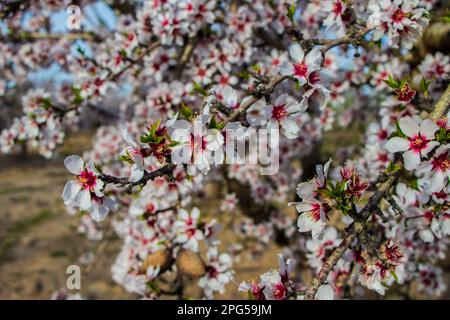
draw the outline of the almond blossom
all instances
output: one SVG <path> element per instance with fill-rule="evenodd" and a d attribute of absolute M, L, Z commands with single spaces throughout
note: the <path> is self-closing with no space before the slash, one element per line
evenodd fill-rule
<path fill-rule="evenodd" d="M 89 164 L 85 164 L 81 157 L 77 156 L 70 156 L 65 159 L 64 163 L 68 171 L 75 175 L 75 179 L 66 183 L 63 191 L 62 196 L 66 205 L 90 212 L 92 219 L 96 221 L 101 221 L 106 217 L 110 210 L 116 210 L 117 208 L 115 202 L 104 195 L 103 192 L 104 183 L 98 177 L 97 169 Z"/>
<path fill-rule="evenodd" d="M 405 136 L 406 137 L 395 137 L 391 138 L 385 143 L 384 147 L 391 153 L 400 152 L 404 152 L 403 157 L 405 168 L 408 170 L 415 170 L 421 162 L 423 157 L 427 156 L 428 153 L 439 144 L 435 139 L 435 133 L 438 129 L 438 127 L 431 119 L 419 120 L 407 116 L 399 120 L 399 126 Z"/>
<path fill-rule="evenodd" d="M 437 148 L 431 159 L 421 163 L 417 169 L 417 173 L 421 174 L 425 174 L 430 182 L 428 193 L 432 193 L 441 191 L 448 182 L 450 178 L 450 145 L 442 145 Z"/>
<path fill-rule="evenodd" d="M 204 174 L 210 170 L 213 163 L 222 163 L 223 153 L 220 152 L 224 141 L 223 136 L 217 129 L 207 129 L 207 116 L 203 116 L 195 119 L 192 123 L 185 120 L 178 120 L 174 123 L 171 135 L 172 140 L 179 143 L 174 149 L 175 153 L 172 154 L 172 161 L 175 163 L 184 163 L 188 165 L 188 174 L 194 175 L 200 172 Z M 213 158 L 217 155 L 220 158 Z"/>
<path fill-rule="evenodd" d="M 322 55 L 319 49 L 314 48 L 309 52 L 305 55 L 304 51 L 299 44 L 294 44 L 289 47 L 289 52 L 292 62 L 284 61 L 280 67 L 281 74 L 285 75 L 292 76 L 297 79 L 300 85 L 304 85 L 311 81 L 311 79 L 315 77 L 320 70 L 320 66 L 322 59 Z"/>
<path fill-rule="evenodd" d="M 177 220 L 175 221 L 174 226 L 176 229 L 176 242 L 180 243 L 183 247 L 191 250 L 195 252 L 199 251 L 199 241 L 204 239 L 204 234 L 199 228 L 200 209 L 194 207 L 190 213 L 184 209 L 180 209 L 177 216 Z"/>
<path fill-rule="evenodd" d="M 295 138 L 298 134 L 299 128 L 296 122 L 295 123 L 295 118 L 299 116 L 299 113 L 307 110 L 303 103 L 298 103 L 292 98 L 285 94 L 279 96 L 271 106 L 266 110 L 267 128 L 270 130 L 277 129 L 281 128 L 283 133 L 286 137 L 291 139 Z"/>
<path fill-rule="evenodd" d="M 132 164 L 131 169 L 130 178 L 130 182 L 137 182 L 143 177 L 144 173 L 144 156 L 143 149 L 138 142 L 134 140 L 130 133 L 126 129 L 122 129 L 122 136 L 129 146 L 123 149 L 121 153 L 121 158 Z"/>

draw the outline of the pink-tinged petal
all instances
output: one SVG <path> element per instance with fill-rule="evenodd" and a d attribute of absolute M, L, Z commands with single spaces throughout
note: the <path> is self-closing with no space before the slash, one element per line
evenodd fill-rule
<path fill-rule="evenodd" d="M 292 64 L 286 61 L 282 63 L 279 68 L 279 72 L 283 75 L 289 76 L 293 74 L 293 68 Z"/>
<path fill-rule="evenodd" d="M 286 104 L 286 103 L 288 99 L 288 95 L 287 94 L 283 94 L 278 97 L 277 98 L 274 103 L 275 106 L 282 105 Z"/>
<path fill-rule="evenodd" d="M 413 137 L 415 135 L 419 134 L 419 125 L 414 119 L 409 116 L 400 119 L 399 122 L 400 129 L 401 129 L 403 133 L 409 137 Z"/>
<path fill-rule="evenodd" d="M 288 138 L 292 138 L 296 137 L 297 133 L 299 132 L 299 128 L 296 122 L 290 119 L 286 119 L 281 122 L 281 126 L 286 132 L 286 136 L 287 134 Z"/>
<path fill-rule="evenodd" d="M 180 209 L 178 212 L 178 219 L 183 220 L 187 220 L 189 217 L 189 213 L 184 209 Z"/>
<path fill-rule="evenodd" d="M 143 178 L 144 172 L 143 168 L 136 164 L 133 164 L 131 167 L 130 182 L 136 182 Z"/>
<path fill-rule="evenodd" d="M 90 191 L 86 189 L 80 192 L 79 203 L 79 208 L 82 210 L 88 210 L 91 208 L 92 204 Z"/>
<path fill-rule="evenodd" d="M 324 285 L 320 286 L 316 293 L 315 300 L 334 300 L 334 292 L 331 286 L 329 285 Z"/>
<path fill-rule="evenodd" d="M 189 239 L 185 233 L 181 233 L 183 234 L 179 234 L 176 239 L 177 242 L 181 243 L 185 243 Z"/>
<path fill-rule="evenodd" d="M 311 72 L 319 69 L 321 64 L 322 59 L 322 55 L 320 51 L 317 47 L 315 47 L 308 53 L 305 59 L 305 61 L 308 67 L 308 72 L 311 73 Z"/>
<path fill-rule="evenodd" d="M 321 221 L 316 221 L 312 226 L 311 230 L 311 234 L 313 239 L 319 239 L 321 242 L 322 240 L 324 233 L 325 224 Z"/>
<path fill-rule="evenodd" d="M 177 120 L 179 115 L 178 111 L 174 116 L 166 121 L 164 125 L 166 127 L 172 127 Z"/>
<path fill-rule="evenodd" d="M 294 44 L 290 46 L 289 51 L 291 57 L 296 63 L 301 62 L 302 62 L 304 57 L 304 53 L 300 45 L 298 44 Z"/>
<path fill-rule="evenodd" d="M 430 141 L 425 148 L 421 150 L 421 154 L 424 156 L 425 156 L 438 145 L 440 144 L 436 141 Z"/>
<path fill-rule="evenodd" d="M 324 240 L 328 240 L 335 241 L 333 240 L 337 239 L 337 231 L 334 227 L 330 227 L 325 230 L 324 236 Z"/>
<path fill-rule="evenodd" d="M 406 171 L 407 170 L 413 170 L 417 168 L 421 161 L 419 153 L 415 153 L 415 152 L 411 150 L 409 151 L 408 151 L 403 154 L 403 158 Z"/>
<path fill-rule="evenodd" d="M 312 228 L 314 223 L 309 217 L 308 213 L 304 213 L 299 216 L 297 224 L 299 232 L 309 232 Z"/>
<path fill-rule="evenodd" d="M 441 171 L 437 171 L 439 172 L 436 172 L 432 175 L 430 183 L 430 188 L 429 192 L 431 193 L 438 192 L 442 190 L 444 186 L 444 182 L 445 178 L 443 173 Z"/>
<path fill-rule="evenodd" d="M 131 135 L 125 127 L 123 130 L 122 128 L 122 136 L 125 142 L 129 145 L 135 148 L 139 147 L 138 146 L 136 142 L 132 136 Z"/>
<path fill-rule="evenodd" d="M 431 172 L 431 171 L 433 167 L 431 163 L 431 161 L 426 161 L 421 163 L 416 170 L 417 173 L 421 174 L 425 174 Z"/>
<path fill-rule="evenodd" d="M 306 78 L 302 77 L 296 77 L 296 78 L 298 81 L 300 86 L 302 86 L 306 84 L 307 82 Z"/>
<path fill-rule="evenodd" d="M 304 200 L 309 198 L 313 198 L 313 192 L 317 190 L 317 186 L 315 182 L 313 181 L 309 181 L 305 182 L 299 183 L 296 189 L 297 193 L 298 196 Z"/>
<path fill-rule="evenodd" d="M 313 207 L 312 203 L 306 202 L 301 202 L 296 204 L 296 208 L 299 213 L 311 211 L 312 210 L 314 206 Z"/>
<path fill-rule="evenodd" d="M 202 231 L 197 229 L 195 232 L 194 237 L 195 239 L 199 241 L 204 239 L 204 235 Z"/>
<path fill-rule="evenodd" d="M 101 197 L 103 196 L 103 194 L 102 190 L 104 186 L 104 182 L 101 180 L 99 179 L 98 178 L 94 187 L 94 191 L 96 195 L 96 196 Z"/>
<path fill-rule="evenodd" d="M 67 182 L 64 188 L 62 195 L 63 200 L 68 204 L 74 200 L 78 195 L 81 189 L 81 185 L 76 182 L 72 180 L 72 181 Z"/>
<path fill-rule="evenodd" d="M 90 215 L 93 220 L 97 222 L 104 220 L 107 215 L 109 211 L 109 209 L 105 206 L 99 203 L 94 201 L 94 203 L 93 203 L 90 211 Z"/>
<path fill-rule="evenodd" d="M 390 139 L 384 144 L 384 148 L 390 153 L 401 152 L 408 150 L 410 146 L 409 141 L 403 138 L 399 137 L 394 137 Z"/>
<path fill-rule="evenodd" d="M 433 241 L 434 240 L 434 236 L 431 230 L 427 229 L 423 229 L 425 230 L 421 230 L 419 233 L 420 238 L 425 242 L 429 243 Z"/>
<path fill-rule="evenodd" d="M 330 164 L 331 166 L 332 159 L 330 158 L 324 165 L 323 169 L 323 173 L 326 178 L 327 175 L 329 170 Z M 317 166 L 316 169 L 317 171 Z"/>
<path fill-rule="evenodd" d="M 450 235 L 450 218 L 444 217 L 442 222 L 441 220 L 441 230 L 444 235 Z"/>
<path fill-rule="evenodd" d="M 286 109 L 287 112 L 291 114 L 300 112 L 305 110 L 303 105 L 300 103 L 291 103 Z"/>
<path fill-rule="evenodd" d="M 446 145 L 441 145 L 436 151 L 434 155 L 436 157 L 440 155 L 450 149 L 450 145 L 448 144 Z"/>
<path fill-rule="evenodd" d="M 191 212 L 191 217 L 196 220 L 199 219 L 200 215 L 200 210 L 196 207 L 194 207 Z"/>
<path fill-rule="evenodd" d="M 80 157 L 76 155 L 73 155 L 66 157 L 64 161 L 64 164 L 68 171 L 76 175 L 77 175 L 83 170 L 84 162 L 81 157 Z"/>
<path fill-rule="evenodd" d="M 435 137 L 435 133 L 439 128 L 435 122 L 430 119 L 424 119 L 420 125 L 420 133 L 422 137 L 426 137 L 429 140 L 433 140 Z"/>

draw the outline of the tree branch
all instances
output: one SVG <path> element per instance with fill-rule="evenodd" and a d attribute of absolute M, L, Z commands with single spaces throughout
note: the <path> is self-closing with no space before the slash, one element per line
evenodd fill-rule
<path fill-rule="evenodd" d="M 379 183 L 375 193 L 371 197 L 366 205 L 359 214 L 362 222 L 355 222 L 350 226 L 346 236 L 341 243 L 326 260 L 323 264 L 320 270 L 312 280 L 310 285 L 306 291 L 305 300 L 313 300 L 318 289 L 326 280 L 328 275 L 347 249 L 362 231 L 364 228 L 364 224 L 374 211 L 378 208 L 378 204 L 380 200 L 396 182 L 401 172 L 402 164 L 400 160 L 396 164 L 397 170 L 381 173 L 380 176 L 383 176 L 384 182 Z M 450 105 L 450 84 L 435 105 L 434 110 L 430 115 L 430 119 L 436 121 L 446 113 Z"/>

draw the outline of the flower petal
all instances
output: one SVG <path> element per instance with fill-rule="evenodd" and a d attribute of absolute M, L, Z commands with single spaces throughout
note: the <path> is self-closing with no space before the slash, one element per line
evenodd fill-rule
<path fill-rule="evenodd" d="M 403 154 L 403 158 L 405 167 L 405 169 L 409 170 L 413 170 L 417 168 L 421 161 L 420 154 L 415 152 L 411 150 L 409 151 L 408 151 Z"/>
<path fill-rule="evenodd" d="M 311 72 L 319 69 L 322 59 L 322 54 L 318 48 L 316 47 L 315 47 L 308 53 L 305 59 L 308 69 L 308 72 L 311 73 Z"/>
<path fill-rule="evenodd" d="M 397 152 L 406 151 L 409 149 L 409 141 L 403 138 L 399 137 L 394 137 L 390 139 L 384 144 L 384 147 L 388 152 L 393 153 Z"/>
<path fill-rule="evenodd" d="M 97 222 L 104 220 L 107 215 L 109 211 L 108 207 L 104 205 L 94 201 L 90 213 L 92 219 Z"/>
<path fill-rule="evenodd" d="M 334 300 L 334 292 L 331 286 L 329 285 L 323 285 L 318 288 L 315 298 L 317 300 Z"/>
<path fill-rule="evenodd" d="M 422 155 L 425 156 L 438 145 L 440 144 L 436 141 L 431 141 L 427 144 L 426 148 L 422 149 L 421 152 Z"/>
<path fill-rule="evenodd" d="M 139 147 L 138 146 L 136 142 L 132 136 L 131 135 L 126 128 L 123 128 L 122 131 L 122 136 L 125 142 L 129 145 L 135 148 Z"/>
<path fill-rule="evenodd" d="M 307 232 L 311 230 L 313 226 L 314 222 L 310 219 L 308 213 L 304 213 L 299 216 L 297 224 L 299 232 Z"/>
<path fill-rule="evenodd" d="M 419 125 L 414 119 L 409 116 L 400 119 L 399 122 L 400 129 L 401 129 L 403 133 L 409 137 L 413 137 L 413 136 L 418 134 L 419 132 Z"/>
<path fill-rule="evenodd" d="M 296 62 L 302 62 L 304 57 L 304 53 L 300 45 L 298 44 L 294 44 L 290 46 L 289 51 L 291 58 Z"/>
<path fill-rule="evenodd" d="M 435 137 L 435 133 L 439 128 L 435 122 L 430 119 L 424 119 L 420 125 L 420 132 L 421 136 L 425 137 L 430 140 L 433 140 Z"/>
<path fill-rule="evenodd" d="M 90 190 L 86 189 L 80 192 L 79 203 L 79 208 L 82 210 L 89 210 L 91 207 L 92 206 Z"/>
<path fill-rule="evenodd" d="M 62 195 L 63 200 L 68 203 L 72 202 L 78 195 L 81 189 L 81 185 L 76 182 L 72 180 L 67 182 L 64 188 Z"/>
<path fill-rule="evenodd" d="M 80 157 L 76 155 L 73 155 L 66 157 L 64 161 L 64 164 L 68 171 L 76 175 L 78 175 L 83 169 L 84 162 L 81 157 Z"/>

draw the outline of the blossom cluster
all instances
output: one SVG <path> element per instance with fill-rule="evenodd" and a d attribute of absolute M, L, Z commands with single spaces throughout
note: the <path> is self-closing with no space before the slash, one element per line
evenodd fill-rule
<path fill-rule="evenodd" d="M 421 54 L 414 62 L 405 54 L 422 35 L 439 1 L 411 0 L 241 1 L 189 0 L 152 0 L 119 6 L 114 0 L 108 6 L 120 12 L 113 27 L 99 21 L 98 28 L 79 33 L 51 34 L 47 29 L 59 7 L 52 1 L 31 2 L 25 14 L 13 11 L 0 35 L 6 41 L 0 45 L 0 98 L 26 90 L 19 102 L 22 114 L 10 120 L 0 136 L 1 152 L 14 152 L 15 145 L 30 145 L 47 158 L 57 156 L 66 135 L 77 135 L 79 128 L 96 126 L 92 150 L 65 158 L 64 164 L 73 177 L 63 188 L 62 197 L 70 213 L 83 211 L 79 230 L 93 241 L 102 238 L 102 226 L 111 222 L 123 245 L 111 270 L 113 279 L 128 290 L 150 299 L 171 295 L 182 296 L 186 279 L 195 280 L 205 298 L 211 299 L 234 285 L 234 266 L 247 254 L 256 259 L 274 242 L 283 247 L 278 269 L 272 269 L 235 287 L 253 299 L 326 299 L 354 297 L 364 292 L 363 287 L 385 295 L 394 282 L 403 285 L 413 284 L 419 294 L 434 296 L 445 291 L 439 261 L 445 258 L 450 230 L 450 114 L 436 118 L 430 110 L 449 85 L 450 59 L 444 52 Z M 327 272 L 325 280 L 315 288 L 301 282 L 293 271 L 309 267 L 313 275 L 328 266 L 327 259 L 340 247 L 355 224 L 363 228 Z M 29 74 L 54 65 L 69 78 L 43 86 Z M 376 188 L 395 174 L 395 182 L 379 196 Z M 267 175 L 260 173 L 268 167 L 268 153 L 277 162 L 276 170 Z M 215 188 L 222 198 L 204 209 L 210 192 Z M 227 241 L 219 231 L 221 225 L 231 230 L 237 241 Z M 279 132 L 276 137 L 260 135 L 254 144 L 254 132 Z M 365 207 L 377 196 L 376 206 L 367 214 Z M 261 150 L 268 150 L 265 161 L 258 160 Z M 56 292 L 53 298 L 68 298 L 64 292 Z"/>

